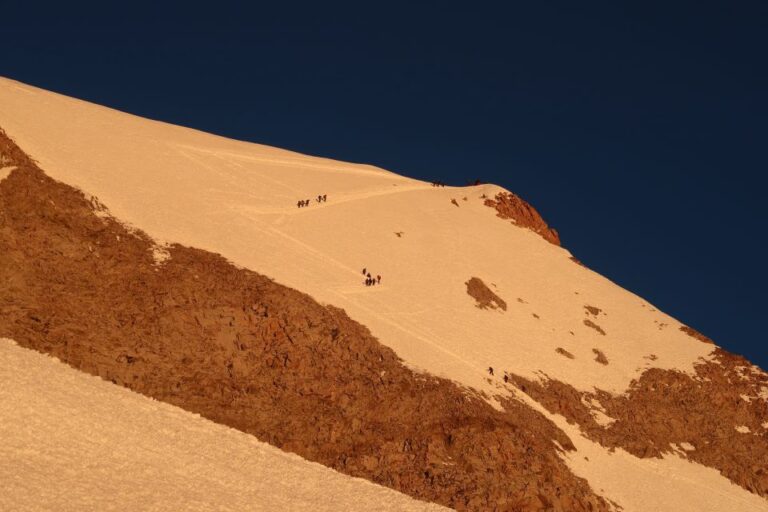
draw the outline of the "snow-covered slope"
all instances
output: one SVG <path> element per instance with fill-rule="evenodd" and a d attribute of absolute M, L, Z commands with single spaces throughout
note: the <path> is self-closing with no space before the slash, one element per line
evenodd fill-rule
<path fill-rule="evenodd" d="M 3 488 L 0 501 L 1 510 L 113 510 L 228 510 L 235 511 L 258 510 L 332 511 L 343 510 L 446 510 L 436 505 L 420 502 L 364 480 L 352 478 L 281 451 L 246 434 L 224 427 L 172 406 L 142 396 L 73 369 L 45 355 L 16 346 L 12 341 L 0 339 L 0 481 Z"/>
<path fill-rule="evenodd" d="M 373 167 L 339 162 L 227 139 L 126 114 L 0 78 L 0 125 L 49 175 L 98 198 L 118 219 L 142 229 L 160 243 L 178 243 L 220 253 L 235 264 L 263 273 L 322 302 L 340 307 L 412 366 L 486 393 L 497 407 L 494 395 L 512 395 L 515 390 L 500 383 L 504 371 L 534 380 L 545 376 L 585 392 L 598 388 L 619 396 L 649 368 L 672 369 L 693 374 L 695 363 L 711 359 L 714 346 L 699 341 L 680 330 L 681 324 L 631 293 L 572 261 L 569 252 L 501 219 L 482 200 L 504 190 L 491 185 L 462 188 L 438 188 Z M 768 502 L 727 480 L 716 471 L 672 455 L 659 459 L 640 459 L 618 449 L 614 454 L 582 435 L 578 428 L 546 410 L 526 395 L 517 397 L 549 417 L 570 436 L 579 451 L 567 457 L 574 473 L 587 479 L 594 490 L 629 510 L 768 510 Z M 464 284 L 472 277 L 478 277 L 506 302 L 506 310 L 479 309 Z M 362 268 L 382 277 L 380 286 L 363 286 Z M 608 365 L 595 362 L 595 349 L 606 356 Z M 308 208 L 296 208 L 300 199 L 310 199 Z M 315 202 L 318 194 L 327 194 L 327 202 Z M 490 379 L 487 368 L 497 370 Z"/>
<path fill-rule="evenodd" d="M 648 357 L 654 354 L 654 367 L 687 370 L 713 349 L 677 330 L 680 324 L 639 298 L 570 260 L 568 251 L 551 245 L 535 234 L 495 218 L 495 211 L 483 205 L 481 195 L 495 196 L 499 187 L 438 188 L 379 169 L 305 156 L 255 144 L 234 141 L 188 129 L 147 120 L 6 80 L 0 80 L 0 120 L 5 131 L 53 177 L 98 197 L 117 218 L 141 228 L 158 241 L 175 242 L 220 253 L 238 265 L 254 269 L 322 301 L 341 307 L 412 365 L 482 390 L 496 391 L 485 379 L 488 366 L 533 378 L 539 372 L 587 391 L 599 382 L 602 389 L 619 393 L 650 364 Z M 465 282 L 475 275 L 490 284 L 510 306 L 506 313 L 479 310 L 466 292 Z M 611 338 L 585 325 L 585 304 L 602 309 L 605 314 L 595 321 Z M 365 288 L 361 274 L 363 267 L 383 277 L 382 286 Z M 594 364 L 593 347 L 605 352 L 611 364 Z M 560 346 L 577 357 L 570 361 L 554 351 Z M 320 204 L 313 199 L 319 194 L 328 194 L 327 202 Z M 298 209 L 299 199 L 310 199 L 310 207 Z"/>

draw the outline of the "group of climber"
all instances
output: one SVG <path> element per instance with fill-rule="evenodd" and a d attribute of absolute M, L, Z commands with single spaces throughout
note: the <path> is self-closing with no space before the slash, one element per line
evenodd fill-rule
<path fill-rule="evenodd" d="M 299 200 L 297 203 L 297 207 L 300 208 L 309 206 L 310 202 L 309 198 L 306 200 Z M 318 195 L 315 200 L 319 203 L 322 202 L 327 202 L 327 194 L 322 194 L 324 195 Z"/>
<path fill-rule="evenodd" d="M 471 180 L 467 182 L 467 186 L 478 186 L 482 184 L 482 181 L 479 179 L 474 179 L 476 180 Z M 430 184 L 434 187 L 444 187 L 446 186 L 444 182 L 440 181 L 434 181 Z"/>
<path fill-rule="evenodd" d="M 365 282 L 365 286 L 373 286 L 377 284 L 380 284 L 381 280 L 381 276 L 379 275 L 373 277 L 370 272 L 368 272 L 366 268 L 362 268 L 362 274 L 366 277 Z"/>

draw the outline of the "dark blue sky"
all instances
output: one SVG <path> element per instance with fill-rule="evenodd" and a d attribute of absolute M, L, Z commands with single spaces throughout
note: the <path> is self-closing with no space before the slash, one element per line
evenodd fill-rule
<path fill-rule="evenodd" d="M 35 3 L 0 0 L 0 75 L 123 110 L 228 136 L 345 160 L 372 163 L 406 175 L 461 184 L 474 177 L 499 184 L 527 198 L 560 233 L 565 246 L 589 266 L 708 335 L 724 347 L 768 368 L 764 326 L 768 280 L 764 258 L 768 208 L 764 199 L 768 158 L 768 5 L 764 2 L 589 2 L 465 3 L 458 8 L 441 1 L 417 6 L 391 2 L 331 4 L 317 2 L 239 6 L 213 1 L 200 8 L 172 1 L 145 8 L 136 3 Z"/>

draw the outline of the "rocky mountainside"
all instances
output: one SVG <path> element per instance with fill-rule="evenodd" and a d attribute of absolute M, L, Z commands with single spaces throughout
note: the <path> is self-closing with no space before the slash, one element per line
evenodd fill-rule
<path fill-rule="evenodd" d="M 536 210 L 516 195 L 492 185 L 437 188 L 375 168 L 314 158 L 145 120 L 6 80 L 0 82 L 0 260 L 0 337 L 53 356 L 75 368 L 249 434 L 280 449 L 420 499 L 460 510 L 768 510 L 768 374 L 574 261 Z M 362 270 L 382 279 L 366 287 Z"/>

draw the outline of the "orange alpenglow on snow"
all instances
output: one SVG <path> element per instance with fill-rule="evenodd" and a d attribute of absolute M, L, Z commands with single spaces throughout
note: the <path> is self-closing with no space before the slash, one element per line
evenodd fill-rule
<path fill-rule="evenodd" d="M 527 202 L 498 186 L 439 187 L 374 167 L 313 157 L 149 120 L 0 78 L 0 279 L 0 336 L 20 344 L 0 343 L 3 404 L 28 404 L 3 416 L 27 426 L 18 430 L 1 421 L 0 475 L 23 474 L 28 481 L 46 482 L 46 467 L 77 467 L 83 491 L 100 500 L 97 482 L 139 466 L 160 475 L 171 465 L 190 468 L 189 480 L 175 474 L 169 496 L 206 509 L 196 488 L 214 481 L 241 483 L 216 488 L 222 509 L 239 510 L 245 502 L 301 510 L 321 484 L 341 494 L 342 508 L 430 509 L 422 500 L 461 510 L 768 510 L 768 375 L 747 361 L 731 355 L 630 292 L 575 262 L 556 234 Z M 89 412 L 69 394 L 72 433 L 95 429 L 119 403 L 126 414 L 99 435 L 143 439 L 141 425 L 159 425 L 155 434 L 118 456 L 95 449 L 83 435 L 64 450 L 51 433 L 67 414 L 31 391 L 35 385 L 58 390 L 65 382 L 99 407 Z M 219 440 L 235 465 L 212 453 L 208 478 L 186 455 L 169 444 L 166 458 L 151 455 L 152 444 L 167 443 L 167 430 Z M 2 503 L 27 503 L 32 508 L 66 508 L 66 496 L 52 493 L 34 495 L 8 476 Z M 279 463 L 281 480 L 302 483 L 302 496 L 291 496 L 279 483 L 249 486 L 247 473 L 259 475 Z M 126 475 L 109 483 L 112 496 L 130 497 L 143 481 Z M 72 367 L 110 381 L 101 383 L 25 349 L 54 355 Z M 363 263 L 381 286 L 360 286 Z M 331 197 L 297 209 L 297 202 L 320 195 Z M 117 387 L 115 383 L 166 403 L 156 403 Z M 331 500 L 322 498 L 315 509 L 329 509 Z"/>

